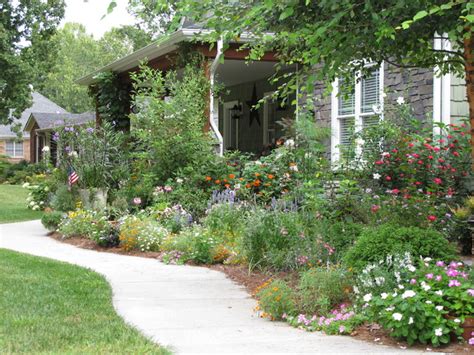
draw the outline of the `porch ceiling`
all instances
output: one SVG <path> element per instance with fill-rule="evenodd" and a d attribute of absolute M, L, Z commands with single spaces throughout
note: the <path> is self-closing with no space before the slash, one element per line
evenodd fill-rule
<path fill-rule="evenodd" d="M 216 80 L 227 87 L 237 85 L 243 83 L 255 81 L 269 77 L 275 73 L 276 63 L 261 61 L 247 62 L 243 60 L 234 60 L 226 59 L 223 63 L 218 66 Z M 295 70 L 297 66 L 287 66 L 281 69 L 284 70 Z"/>

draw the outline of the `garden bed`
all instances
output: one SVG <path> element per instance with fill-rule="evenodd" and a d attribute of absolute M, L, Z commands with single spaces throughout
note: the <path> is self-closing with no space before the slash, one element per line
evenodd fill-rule
<path fill-rule="evenodd" d="M 239 285 L 244 286 L 249 294 L 256 299 L 256 295 L 261 285 L 273 279 L 283 279 L 290 284 L 296 285 L 298 280 L 298 274 L 295 272 L 267 272 L 255 270 L 250 271 L 246 265 L 231 265 L 216 264 L 212 265 L 200 265 L 200 267 L 206 267 L 223 273 L 230 279 Z M 388 332 L 376 324 L 370 324 L 366 323 L 354 329 L 350 336 L 356 339 L 380 345 L 386 345 L 403 350 L 408 348 L 414 350 L 448 353 L 471 353 L 472 347 L 466 344 L 452 343 L 446 346 L 436 348 L 419 344 L 410 346 L 405 342 L 397 340 L 389 336 Z M 93 241 L 85 237 L 78 236 L 65 238 L 58 232 L 52 232 L 47 235 L 58 241 L 73 245 L 80 248 L 102 252 L 156 259 L 159 259 L 162 253 L 158 252 L 125 251 L 119 247 L 103 247 L 99 246 Z M 191 262 L 188 265 L 199 266 Z"/>

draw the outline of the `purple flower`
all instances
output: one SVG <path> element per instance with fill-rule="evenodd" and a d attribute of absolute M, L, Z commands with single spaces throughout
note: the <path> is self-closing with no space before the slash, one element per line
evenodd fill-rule
<path fill-rule="evenodd" d="M 436 266 L 442 267 L 445 266 L 444 262 L 442 261 L 437 261 L 436 264 Z"/>
<path fill-rule="evenodd" d="M 447 276 L 452 277 L 454 277 L 458 276 L 459 272 L 457 270 L 453 269 L 448 269 L 447 273 L 446 271 Z"/>
<path fill-rule="evenodd" d="M 457 280 L 450 280 L 448 286 L 451 287 L 457 287 L 461 285 L 461 283 Z"/>
<path fill-rule="evenodd" d="M 474 289 L 468 289 L 467 292 L 470 296 L 474 296 Z"/>
<path fill-rule="evenodd" d="M 456 269 L 458 267 L 458 263 L 457 263 L 453 261 L 449 264 L 449 268 Z"/>
<path fill-rule="evenodd" d="M 442 280 L 442 276 L 441 275 L 437 275 L 435 278 L 435 280 L 439 282 L 440 281 Z"/>
<path fill-rule="evenodd" d="M 414 283 L 415 285 L 417 281 L 416 280 L 416 279 L 411 279 L 410 282 L 410 284 L 414 285 Z"/>
<path fill-rule="evenodd" d="M 85 130 L 89 133 L 93 133 L 94 131 L 95 130 L 91 127 L 90 127 Z"/>
<path fill-rule="evenodd" d="M 55 132 L 52 137 L 53 141 L 58 141 L 60 137 L 58 132 Z"/>
<path fill-rule="evenodd" d="M 65 151 L 69 153 L 70 151 L 71 153 L 71 147 L 67 146 L 65 147 Z"/>
<path fill-rule="evenodd" d="M 431 273 L 425 275 L 427 279 L 433 279 L 434 275 Z"/>
<path fill-rule="evenodd" d="M 346 329 L 344 325 L 341 325 L 339 328 L 339 332 L 341 333 L 345 332 Z"/>
<path fill-rule="evenodd" d="M 474 345 L 474 337 L 472 338 L 470 338 L 468 342 L 469 342 L 469 345 Z"/>

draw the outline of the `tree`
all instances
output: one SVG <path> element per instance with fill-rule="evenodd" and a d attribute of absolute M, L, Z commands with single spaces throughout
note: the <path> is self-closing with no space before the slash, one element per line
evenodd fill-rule
<path fill-rule="evenodd" d="M 76 84 L 75 81 L 99 68 L 132 52 L 138 48 L 148 43 L 149 37 L 141 31 L 130 26 L 115 28 L 105 33 L 101 39 L 95 40 L 92 35 L 88 34 L 84 26 L 76 23 L 66 23 L 49 41 L 47 47 L 56 49 L 55 55 L 46 65 L 50 68 L 45 72 L 39 71 L 34 83 L 35 88 L 43 94 L 70 112 L 77 113 L 93 110 L 94 105 L 86 87 Z"/>
<path fill-rule="evenodd" d="M 213 31 L 209 36 L 210 41 L 221 37 L 227 42 L 245 33 L 251 33 L 255 40 L 247 45 L 252 49 L 251 58 L 257 59 L 267 50 L 275 50 L 284 63 L 298 63 L 308 70 L 306 85 L 302 89 L 311 93 L 316 80 L 324 80 L 328 85 L 337 77 L 351 77 L 360 70 L 365 76 L 372 69 L 365 66 L 368 61 L 379 63 L 386 61 L 401 67 L 421 67 L 428 68 L 439 67 L 439 74 L 450 73 L 463 74 L 466 78 L 471 124 L 474 133 L 474 48 L 473 41 L 474 3 L 469 0 L 331 0 L 250 0 L 242 1 L 220 0 L 130 0 L 131 5 L 139 1 L 149 14 L 160 18 L 162 9 L 168 14 L 171 7 L 173 15 L 169 28 L 175 28 L 184 16 Z M 435 36 L 446 34 L 453 44 L 453 51 L 435 50 L 433 44 Z M 474 138 L 472 155 L 474 159 Z M 290 86 L 296 86 L 294 80 Z M 317 65 L 319 70 L 312 70 Z"/>
<path fill-rule="evenodd" d="M 0 0 L 0 119 L 0 123 L 11 121 L 10 112 L 17 116 L 31 104 L 30 89 L 30 80 L 35 63 L 33 63 L 24 55 L 26 48 L 37 45 L 41 42 L 47 40 L 54 32 L 64 14 L 64 0 L 50 0 L 46 1 L 34 0 Z"/>

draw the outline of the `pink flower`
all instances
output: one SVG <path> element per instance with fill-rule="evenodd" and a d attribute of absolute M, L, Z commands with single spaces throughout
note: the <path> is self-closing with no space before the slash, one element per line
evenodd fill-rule
<path fill-rule="evenodd" d="M 386 181 L 390 181 L 393 179 L 389 176 L 386 176 L 385 179 Z"/>
<path fill-rule="evenodd" d="M 461 283 L 457 280 L 450 280 L 448 284 L 449 287 L 457 287 L 461 285 Z"/>
<path fill-rule="evenodd" d="M 442 184 L 442 179 L 438 178 L 435 178 L 434 177 L 433 182 L 438 185 Z"/>
<path fill-rule="evenodd" d="M 446 271 L 447 276 L 452 277 L 454 277 L 458 276 L 459 272 L 457 270 L 453 269 L 448 269 L 447 273 Z"/>
<path fill-rule="evenodd" d="M 372 205 L 371 210 L 372 213 L 376 213 L 380 208 L 380 206 L 378 205 Z"/>
<path fill-rule="evenodd" d="M 429 215 L 428 217 L 427 215 L 427 219 L 432 222 L 436 221 L 437 217 L 433 215 Z"/>
<path fill-rule="evenodd" d="M 344 325 L 341 325 L 339 328 L 339 332 L 341 333 L 345 332 L 346 329 Z"/>
<path fill-rule="evenodd" d="M 449 265 L 449 268 L 455 269 L 459 266 L 457 262 L 453 261 L 451 261 Z"/>
<path fill-rule="evenodd" d="M 400 190 L 395 188 L 396 189 L 392 189 L 391 192 L 392 194 L 396 194 L 400 193 Z"/>
<path fill-rule="evenodd" d="M 140 197 L 135 197 L 133 200 L 133 204 L 138 205 L 139 205 L 143 202 L 142 201 Z"/>
<path fill-rule="evenodd" d="M 440 281 L 442 280 L 442 276 L 441 275 L 437 275 L 435 278 L 435 280 L 439 282 Z"/>
<path fill-rule="evenodd" d="M 445 265 L 443 261 L 437 261 L 436 264 L 436 266 L 440 267 L 444 267 Z"/>
<path fill-rule="evenodd" d="M 416 279 L 411 279 L 410 282 L 410 284 L 413 284 L 411 285 L 416 284 L 417 280 L 416 282 Z"/>
<path fill-rule="evenodd" d="M 474 337 L 472 338 L 470 338 L 468 342 L 469 342 L 469 345 L 474 345 Z"/>
<path fill-rule="evenodd" d="M 425 275 L 427 279 L 433 279 L 434 275 L 431 273 Z"/>
<path fill-rule="evenodd" d="M 474 296 L 474 289 L 468 289 L 467 292 L 470 296 Z"/>

